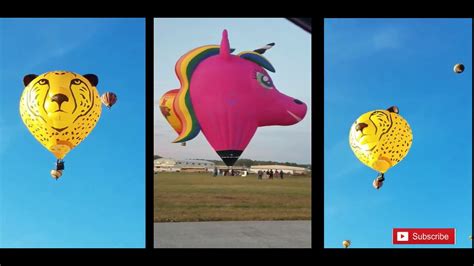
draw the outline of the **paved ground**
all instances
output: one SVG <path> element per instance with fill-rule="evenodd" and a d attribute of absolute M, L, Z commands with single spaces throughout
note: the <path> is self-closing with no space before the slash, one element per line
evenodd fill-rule
<path fill-rule="evenodd" d="M 230 222 L 191 222 L 169 223 L 154 223 L 154 244 L 155 248 L 311 248 L 311 221 L 232 221 Z"/>

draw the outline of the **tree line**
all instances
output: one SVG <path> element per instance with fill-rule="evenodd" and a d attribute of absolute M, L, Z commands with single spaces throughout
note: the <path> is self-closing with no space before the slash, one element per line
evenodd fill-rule
<path fill-rule="evenodd" d="M 299 164 L 290 162 L 286 162 L 266 161 L 262 161 L 249 159 L 241 158 L 243 159 L 238 159 L 234 166 L 238 166 L 243 167 L 243 166 L 248 167 L 258 165 L 274 165 L 274 164 L 290 166 L 298 167 L 302 167 L 311 169 L 311 165 L 309 164 Z M 220 166 L 221 165 L 226 165 L 220 160 L 215 160 L 199 159 L 195 159 L 197 160 L 201 160 L 210 161 Z M 158 159 L 162 158 L 162 157 L 158 155 L 154 155 L 154 160 Z"/>

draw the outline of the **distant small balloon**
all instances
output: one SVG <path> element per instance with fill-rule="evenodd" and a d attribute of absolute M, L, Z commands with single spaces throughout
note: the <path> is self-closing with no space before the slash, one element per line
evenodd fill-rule
<path fill-rule="evenodd" d="M 51 176 L 56 179 L 56 180 L 62 176 L 62 170 L 51 170 Z"/>
<path fill-rule="evenodd" d="M 106 93 L 102 94 L 101 99 L 102 103 L 108 108 L 110 109 L 116 102 L 117 101 L 117 97 L 115 93 L 111 92 L 104 92 Z"/>
<path fill-rule="evenodd" d="M 351 241 L 349 240 L 344 240 L 342 243 L 345 249 L 346 248 L 347 248 L 351 245 Z"/>
<path fill-rule="evenodd" d="M 378 190 L 379 189 L 382 187 L 383 183 L 383 181 L 380 181 L 377 177 L 373 182 L 373 187 Z"/>
<path fill-rule="evenodd" d="M 454 72 L 458 74 L 462 73 L 463 72 L 465 68 L 463 64 L 456 64 L 453 69 Z"/>

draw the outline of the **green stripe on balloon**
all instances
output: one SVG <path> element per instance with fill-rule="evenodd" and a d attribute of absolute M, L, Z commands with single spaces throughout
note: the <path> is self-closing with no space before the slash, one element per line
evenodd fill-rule
<path fill-rule="evenodd" d="M 275 72 L 275 70 L 271 63 L 264 57 L 260 55 L 253 52 L 247 52 L 249 53 L 244 53 L 240 54 L 240 57 L 253 62 L 268 70 L 272 72 Z"/>
<path fill-rule="evenodd" d="M 197 67 L 199 63 L 212 56 L 219 54 L 219 47 L 214 47 L 205 50 L 198 54 L 192 59 L 190 61 L 186 69 L 186 77 L 188 80 L 188 86 L 190 86 L 191 77 L 194 71 Z M 187 106 L 191 119 L 191 128 L 190 132 L 179 141 L 177 142 L 184 142 L 192 139 L 199 134 L 200 130 L 200 126 L 198 122 L 193 108 L 189 89 L 188 89 L 185 95 L 185 105 Z M 231 53 L 236 49 L 231 49 L 230 51 Z"/>
<path fill-rule="evenodd" d="M 192 105 L 189 87 L 185 95 L 185 104 L 189 112 L 191 119 L 191 129 L 187 135 L 182 138 L 179 142 L 184 142 L 192 139 L 198 135 L 200 131 L 200 126 L 198 122 Z M 190 85 L 191 77 L 198 64 L 209 57 L 218 54 L 219 50 L 218 48 L 209 48 L 196 55 L 193 59 L 191 59 L 186 69 L 186 77 L 188 80 L 188 86 Z"/>

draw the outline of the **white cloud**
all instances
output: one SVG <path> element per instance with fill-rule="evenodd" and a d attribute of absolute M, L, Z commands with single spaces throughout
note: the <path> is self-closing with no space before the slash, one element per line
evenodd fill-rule
<path fill-rule="evenodd" d="M 93 38 L 96 33 L 101 30 L 101 24 L 97 24 L 92 27 L 87 27 L 87 30 L 82 31 L 81 34 L 74 35 L 74 38 L 70 38 L 67 42 L 64 42 L 62 34 L 67 34 L 61 30 L 52 30 L 50 31 L 44 30 L 43 34 L 45 35 L 43 39 L 49 41 L 41 43 L 42 47 L 41 46 L 39 50 L 43 52 L 39 54 L 32 54 L 32 57 L 28 64 L 28 69 L 34 69 L 41 65 L 54 59 L 63 57 L 72 52 L 76 50 Z"/>
<path fill-rule="evenodd" d="M 334 63 L 346 64 L 348 61 L 366 57 L 382 51 L 397 49 L 401 48 L 403 45 L 405 36 L 400 29 L 390 25 L 375 29 L 367 29 L 364 31 L 358 31 L 359 35 L 347 35 L 347 31 L 343 31 L 345 34 L 340 34 L 336 29 L 326 28 L 325 37 L 325 60 Z"/>
<path fill-rule="evenodd" d="M 394 28 L 388 28 L 375 32 L 372 39 L 373 43 L 373 47 L 377 50 L 390 49 L 395 49 L 400 47 L 401 43 L 400 35 L 400 31 Z"/>

